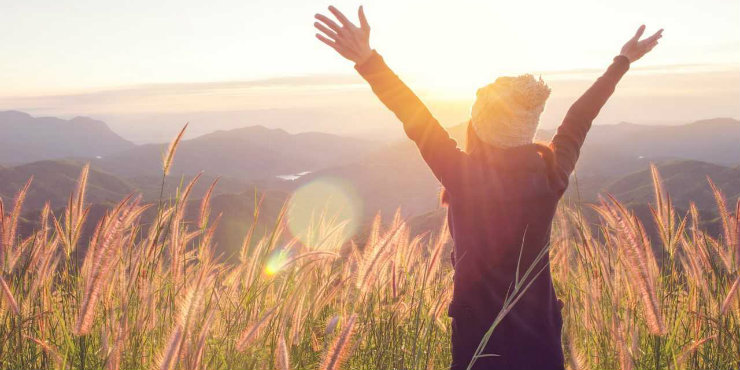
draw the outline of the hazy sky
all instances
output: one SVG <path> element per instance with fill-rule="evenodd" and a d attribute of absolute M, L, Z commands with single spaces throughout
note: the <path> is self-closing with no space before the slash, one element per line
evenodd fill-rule
<path fill-rule="evenodd" d="M 379 109 L 360 80 L 353 74 L 352 65 L 314 39 L 313 13 L 326 10 L 327 2 L 246 0 L 230 1 L 76 1 L 0 0 L 0 109 L 18 109 L 41 115 L 87 115 L 104 118 L 130 136 L 168 119 L 187 119 L 188 112 L 208 122 L 208 113 L 232 112 L 231 118 L 201 124 L 216 127 L 224 123 L 248 125 L 251 111 L 282 110 L 326 112 L 357 109 Z M 603 69 L 641 22 L 648 25 L 648 33 L 662 27 L 666 29 L 660 46 L 636 65 L 612 104 L 610 118 L 670 123 L 710 116 L 740 116 L 740 1 L 728 0 L 595 1 L 591 0 L 531 1 L 375 1 L 364 3 L 372 29 L 371 42 L 398 73 L 443 115 L 449 110 L 449 120 L 463 119 L 477 88 L 503 74 L 540 73 L 554 88 L 552 100 L 542 122 L 553 126 L 570 101 Z M 356 1 L 337 1 L 333 3 L 356 19 Z"/>

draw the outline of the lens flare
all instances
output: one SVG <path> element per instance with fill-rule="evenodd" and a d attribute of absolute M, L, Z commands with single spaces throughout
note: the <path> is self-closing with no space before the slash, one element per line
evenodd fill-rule
<path fill-rule="evenodd" d="M 337 245 L 343 244 L 356 232 L 362 221 L 362 203 L 351 183 L 338 178 L 328 177 L 315 180 L 296 190 L 289 202 L 287 214 L 287 221 L 290 232 L 304 244 L 313 248 L 320 248 L 322 243 Z"/>
<path fill-rule="evenodd" d="M 289 252 L 283 249 L 279 249 L 274 251 L 268 259 L 264 269 L 266 274 L 271 276 L 277 274 L 282 269 L 289 258 Z"/>

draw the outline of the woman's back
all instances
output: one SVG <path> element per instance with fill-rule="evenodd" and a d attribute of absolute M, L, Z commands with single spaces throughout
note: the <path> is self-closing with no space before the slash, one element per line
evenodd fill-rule
<path fill-rule="evenodd" d="M 445 188 L 448 207 L 448 220 L 454 243 L 455 287 L 449 313 L 453 318 L 453 336 L 463 330 L 470 339 L 470 345 L 457 347 L 466 349 L 468 353 L 453 353 L 453 358 L 469 359 L 483 335 L 503 307 L 507 294 L 511 294 L 518 272 L 520 278 L 549 244 L 550 226 L 564 186 L 553 173 L 554 169 L 543 157 L 543 148 L 535 144 L 511 148 L 487 150 L 485 154 L 472 153 L 459 168 L 459 182 Z M 563 363 L 560 339 L 562 322 L 558 302 L 552 286 L 546 252 L 532 270 L 539 273 L 518 302 L 497 326 L 484 353 L 495 353 L 501 356 L 478 359 L 480 368 L 556 368 Z M 471 330 L 480 332 L 470 336 Z M 539 356 L 530 356 L 534 350 Z"/>

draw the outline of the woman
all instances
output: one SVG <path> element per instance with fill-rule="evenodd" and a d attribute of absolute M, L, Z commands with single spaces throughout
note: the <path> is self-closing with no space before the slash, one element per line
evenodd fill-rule
<path fill-rule="evenodd" d="M 550 89 L 541 80 L 537 81 L 530 75 L 500 78 L 478 91 L 468 129 L 467 151 L 463 152 L 410 89 L 390 70 L 381 56 L 368 45 L 370 28 L 361 6 L 359 10 L 360 28 L 356 26 L 334 7 L 328 7 L 338 23 L 321 14 L 316 15 L 317 38 L 354 63 L 355 68 L 370 85 L 377 96 L 402 122 L 406 133 L 417 145 L 422 156 L 445 190 L 444 200 L 448 207 L 449 228 L 454 241 L 453 262 L 455 269 L 453 298 L 448 311 L 452 319 L 452 369 L 465 369 L 470 364 L 483 337 L 504 305 L 507 295 L 529 265 L 541 273 L 530 275 L 531 284 L 511 310 L 497 326 L 472 366 L 477 369 L 563 369 L 564 362 L 561 344 L 561 304 L 556 297 L 551 278 L 547 251 L 552 221 L 559 200 L 565 191 L 586 135 L 594 119 L 632 63 L 651 50 L 661 37 L 662 29 L 646 40 L 639 40 L 645 29 L 642 25 L 602 76 L 573 104 L 549 145 L 532 143 Z"/>

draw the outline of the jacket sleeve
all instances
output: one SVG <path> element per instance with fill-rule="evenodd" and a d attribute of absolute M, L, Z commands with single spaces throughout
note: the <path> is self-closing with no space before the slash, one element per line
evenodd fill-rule
<path fill-rule="evenodd" d="M 394 113 L 403 124 L 404 131 L 409 138 L 415 142 L 423 158 L 438 180 L 447 188 L 451 187 L 457 177 L 461 162 L 468 156 L 457 148 L 457 144 L 449 135 L 420 100 L 399 78 L 385 63 L 383 59 L 377 52 L 373 51 L 373 55 L 366 61 L 354 67 L 370 85 L 373 91 L 383 104 Z"/>
<path fill-rule="evenodd" d="M 600 110 L 615 90 L 616 85 L 629 68 L 629 60 L 621 55 L 614 58 L 613 62 L 607 70 L 570 108 L 564 120 L 558 129 L 550 144 L 553 150 L 556 163 L 561 174 L 566 181 L 574 169 L 587 133 Z"/>

